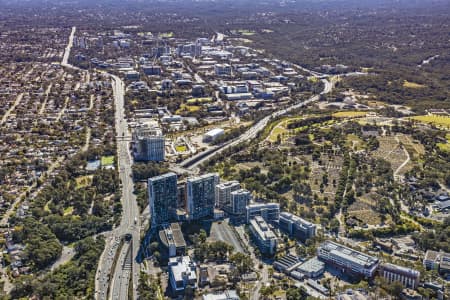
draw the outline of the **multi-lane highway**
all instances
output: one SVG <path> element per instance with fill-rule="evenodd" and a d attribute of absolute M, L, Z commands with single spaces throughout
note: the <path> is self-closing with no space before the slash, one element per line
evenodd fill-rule
<path fill-rule="evenodd" d="M 132 270 L 132 261 L 131 252 L 132 250 L 131 241 L 126 241 L 123 245 L 117 260 L 111 285 L 110 299 L 128 299 L 128 293 L 130 281 L 130 273 Z"/>
<path fill-rule="evenodd" d="M 112 80 L 112 85 L 115 103 L 115 122 L 119 176 L 122 187 L 122 218 L 119 226 L 110 233 L 113 239 L 107 239 L 107 244 L 98 264 L 96 280 L 96 298 L 100 300 L 103 299 L 124 299 L 123 296 L 128 297 L 128 286 L 123 283 L 128 281 L 132 275 L 133 293 L 133 298 L 137 300 L 137 290 L 139 271 L 139 266 L 134 258 L 136 257 L 138 252 L 140 235 L 139 231 L 140 227 L 140 217 L 139 210 L 133 190 L 132 169 L 133 160 L 131 155 L 129 142 L 131 136 L 125 115 L 124 102 L 125 86 L 122 80 L 117 76 L 109 74 Z M 117 256 L 119 258 L 115 270 L 111 270 L 113 261 L 116 256 L 117 247 L 114 247 L 114 241 L 123 237 L 129 233 L 132 238 L 130 242 L 125 243 Z M 131 269 L 123 268 L 120 262 L 128 251 L 131 251 Z"/>
<path fill-rule="evenodd" d="M 120 225 L 113 231 L 112 236 L 118 238 L 122 238 L 127 234 L 131 234 L 132 239 L 130 243 L 125 243 L 121 249 L 118 263 L 116 270 L 111 270 L 111 261 L 109 256 L 102 255 L 97 269 L 103 272 L 97 272 L 96 282 L 97 292 L 97 299 L 106 299 L 105 294 L 107 295 L 109 283 L 109 299 L 123 299 L 124 295 L 128 297 L 128 287 L 123 283 L 129 281 L 130 276 L 132 276 L 133 292 L 133 298 L 137 300 L 137 290 L 139 270 L 139 266 L 134 258 L 137 256 L 140 233 L 139 235 L 140 223 L 139 210 L 133 190 L 134 190 L 132 176 L 132 158 L 129 145 L 130 135 L 128 124 L 125 117 L 124 102 L 125 85 L 121 79 L 114 75 L 110 75 L 112 79 L 112 84 L 115 102 L 115 125 L 117 137 L 117 154 L 118 160 L 119 176 L 122 186 L 122 205 L 123 211 Z M 120 263 L 120 261 L 128 251 L 131 251 L 131 269 L 124 269 Z M 111 251 L 113 245 L 108 243 L 104 251 L 107 252 Z M 111 282 L 108 283 L 107 277 L 111 277 Z M 102 285 L 105 281 L 107 284 Z"/>

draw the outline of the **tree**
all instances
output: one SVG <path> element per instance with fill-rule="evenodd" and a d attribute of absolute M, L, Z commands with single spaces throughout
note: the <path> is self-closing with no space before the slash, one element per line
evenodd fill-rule
<path fill-rule="evenodd" d="M 156 242 L 152 242 L 149 247 L 151 252 L 153 253 L 156 252 L 159 247 L 159 243 L 155 241 Z"/>
<path fill-rule="evenodd" d="M 394 281 L 386 286 L 386 290 L 393 296 L 397 298 L 395 299 L 400 299 L 400 296 L 404 288 L 404 287 L 401 282 L 397 281 Z"/>
<path fill-rule="evenodd" d="M 286 299 L 289 300 L 301 300 L 306 299 L 308 295 L 306 291 L 303 287 L 291 287 L 286 290 Z"/>
<path fill-rule="evenodd" d="M 240 273 L 243 274 L 250 272 L 252 270 L 253 262 L 250 256 L 239 252 L 236 253 L 232 255 L 231 256 L 229 260 L 233 262 Z"/>
<path fill-rule="evenodd" d="M 205 230 L 203 229 L 201 229 L 199 233 L 199 234 L 198 238 L 200 243 L 205 243 L 207 238 L 207 234 Z"/>

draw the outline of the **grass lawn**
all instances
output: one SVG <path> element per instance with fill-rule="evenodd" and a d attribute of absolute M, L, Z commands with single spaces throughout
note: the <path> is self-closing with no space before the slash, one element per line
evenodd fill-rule
<path fill-rule="evenodd" d="M 47 202 L 44 207 L 44 211 L 49 212 L 50 212 L 49 203 L 50 205 L 51 200 Z"/>
<path fill-rule="evenodd" d="M 269 137 L 269 141 L 272 142 L 276 142 L 277 140 L 278 135 L 280 135 L 280 137 L 285 133 L 288 131 L 283 127 L 280 125 L 279 125 L 273 129 Z"/>
<path fill-rule="evenodd" d="M 64 215 L 67 216 L 65 215 L 70 215 L 72 214 L 74 209 L 73 206 L 70 206 L 64 209 Z"/>
<path fill-rule="evenodd" d="M 319 79 L 318 78 L 314 76 L 310 76 L 309 78 L 308 76 L 308 80 L 311 82 L 315 83 L 319 81 Z"/>
<path fill-rule="evenodd" d="M 366 143 L 357 136 L 353 134 L 348 134 L 346 138 L 346 144 L 351 148 L 357 151 L 359 150 L 363 150 Z"/>
<path fill-rule="evenodd" d="M 179 152 L 183 152 L 187 151 L 187 147 L 184 145 L 177 145 L 179 146 L 175 146 L 176 151 Z"/>
<path fill-rule="evenodd" d="M 415 89 L 422 88 L 426 87 L 426 85 L 418 84 L 419 83 L 410 82 L 406 80 L 404 80 L 403 87 L 407 88 L 411 88 Z"/>
<path fill-rule="evenodd" d="M 375 205 L 375 200 L 366 198 L 364 198 L 368 195 L 361 197 L 351 205 L 348 209 L 348 217 L 354 217 L 360 220 L 363 224 L 374 225 L 378 225 L 381 223 L 381 219 L 379 215 L 372 206 Z"/>
<path fill-rule="evenodd" d="M 271 142 L 275 142 L 277 139 L 278 134 L 282 135 L 288 132 L 287 125 L 288 124 L 291 122 L 302 119 L 304 119 L 304 117 L 289 117 L 281 120 L 276 124 L 274 126 L 272 131 L 271 131 L 269 136 L 268 139 Z"/>
<path fill-rule="evenodd" d="M 114 163 L 114 156 L 102 156 L 101 159 L 101 164 L 102 166 L 113 165 Z"/>
<path fill-rule="evenodd" d="M 172 32 L 168 32 L 164 33 L 160 33 L 159 36 L 161 38 L 170 38 L 174 36 L 174 33 Z"/>
<path fill-rule="evenodd" d="M 450 143 L 437 143 L 438 148 L 442 151 L 446 152 L 450 152 Z"/>
<path fill-rule="evenodd" d="M 250 30 L 245 29 L 241 29 L 237 31 L 239 32 L 239 33 L 244 36 L 251 36 L 255 34 L 255 32 Z"/>
<path fill-rule="evenodd" d="M 77 189 L 80 188 L 85 187 L 91 184 L 92 182 L 93 175 L 85 175 L 87 176 L 82 176 L 75 179 L 76 183 L 76 187 Z"/>
<path fill-rule="evenodd" d="M 201 98 L 195 98 L 189 99 L 187 100 L 187 104 L 191 105 L 192 104 L 203 103 L 207 103 L 212 102 L 212 98 L 210 97 L 205 97 Z"/>
<path fill-rule="evenodd" d="M 277 297 L 282 298 L 286 296 L 286 292 L 283 290 L 278 290 L 274 292 L 273 295 L 277 300 Z"/>
<path fill-rule="evenodd" d="M 332 117 L 339 118 L 354 118 L 363 117 L 367 115 L 367 112 L 359 111 L 341 111 L 332 114 Z"/>
<path fill-rule="evenodd" d="M 439 126 L 443 126 L 449 128 L 450 128 L 450 117 L 446 116 L 430 115 L 424 115 L 420 116 L 416 116 L 409 118 L 415 120 L 416 120 L 421 122 L 433 124 Z"/>
<path fill-rule="evenodd" d="M 176 112 L 176 114 L 179 114 L 186 111 L 191 112 L 195 112 L 200 110 L 201 108 L 201 106 L 189 105 L 183 104 L 182 103 L 180 107 Z"/>

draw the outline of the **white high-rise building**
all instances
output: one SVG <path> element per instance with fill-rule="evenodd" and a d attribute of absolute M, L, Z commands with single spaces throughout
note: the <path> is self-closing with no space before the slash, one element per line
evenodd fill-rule
<path fill-rule="evenodd" d="M 234 215 L 245 215 L 246 211 L 246 207 L 247 205 L 250 201 L 252 196 L 250 191 L 249 191 L 245 189 L 241 189 L 231 192 L 231 206 L 228 212 Z"/>
<path fill-rule="evenodd" d="M 164 161 L 165 157 L 165 138 L 162 132 L 159 128 L 154 128 L 140 127 L 135 130 L 133 135 L 134 151 L 134 156 L 135 160 L 140 161 Z"/>
<path fill-rule="evenodd" d="M 232 192 L 240 189 L 240 183 L 237 181 L 226 181 L 228 182 L 223 182 L 217 185 L 216 184 L 215 190 L 216 196 L 215 203 L 216 207 L 220 208 L 225 210 L 227 206 L 231 208 L 231 194 Z"/>

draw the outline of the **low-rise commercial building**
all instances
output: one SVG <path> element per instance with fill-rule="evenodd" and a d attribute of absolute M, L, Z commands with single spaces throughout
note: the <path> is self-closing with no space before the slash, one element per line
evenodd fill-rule
<path fill-rule="evenodd" d="M 128 71 L 127 73 L 126 71 L 125 78 L 128 80 L 139 80 L 139 72 L 135 71 Z"/>
<path fill-rule="evenodd" d="M 179 223 L 172 223 L 172 224 L 164 226 L 162 230 L 159 231 L 159 239 L 161 243 L 168 251 L 168 256 L 171 257 L 177 256 L 184 255 L 185 251 L 186 245 Z"/>
<path fill-rule="evenodd" d="M 203 300 L 238 300 L 240 299 L 236 291 L 234 290 L 228 290 L 224 291 L 216 293 L 212 293 L 203 295 Z"/>
<path fill-rule="evenodd" d="M 315 236 L 316 232 L 316 225 L 297 216 L 287 212 L 281 212 L 279 220 L 279 229 L 287 233 L 291 236 L 299 239 L 304 241 Z"/>
<path fill-rule="evenodd" d="M 224 130 L 220 128 L 216 128 L 211 130 L 206 133 L 205 134 L 203 138 L 203 142 L 208 143 L 214 142 L 214 141 L 225 134 Z"/>
<path fill-rule="evenodd" d="M 263 218 L 259 216 L 255 216 L 257 217 L 250 219 L 250 230 L 253 236 L 255 242 L 259 249 L 261 253 L 265 254 L 272 255 L 276 252 L 277 244 L 277 237 L 269 227 L 269 226 Z"/>
<path fill-rule="evenodd" d="M 228 64 L 216 64 L 214 67 L 214 69 L 216 76 L 231 76 L 232 71 L 232 67 Z"/>
<path fill-rule="evenodd" d="M 169 259 L 168 268 L 169 275 L 169 279 L 172 290 L 176 293 L 180 293 L 184 291 L 188 286 L 195 290 L 197 286 L 196 264 L 191 260 L 189 256 L 181 256 L 177 257 L 173 257 Z"/>
<path fill-rule="evenodd" d="M 270 222 L 278 221 L 279 220 L 280 210 L 280 205 L 277 203 L 253 203 L 246 206 L 246 217 L 247 223 L 250 222 L 250 219 L 260 215 L 265 221 Z"/>
<path fill-rule="evenodd" d="M 290 269 L 294 269 L 301 264 L 302 260 L 298 257 L 290 254 L 288 254 L 275 261 L 273 264 L 274 269 L 284 273 L 288 273 Z"/>
<path fill-rule="evenodd" d="M 321 261 L 316 257 L 314 257 L 305 262 L 295 269 L 297 271 L 305 275 L 310 278 L 314 278 L 318 277 L 323 274 L 323 273 L 325 269 L 325 263 Z"/>
<path fill-rule="evenodd" d="M 253 98 L 251 93 L 234 93 L 232 94 L 226 94 L 225 96 L 228 101 L 246 100 Z"/>
<path fill-rule="evenodd" d="M 428 250 L 425 255 L 423 262 L 424 267 L 430 270 L 432 269 L 437 270 L 441 273 L 450 273 L 450 254 L 442 251 L 439 252 L 431 250 Z"/>
<path fill-rule="evenodd" d="M 389 282 L 399 281 L 407 288 L 417 289 L 420 279 L 420 272 L 416 270 L 396 265 L 388 263 L 380 264 L 379 274 Z"/>
<path fill-rule="evenodd" d="M 320 259 L 341 269 L 342 272 L 348 272 L 348 273 L 368 278 L 372 278 L 379 264 L 379 259 L 377 258 L 352 249 L 337 243 L 330 241 L 324 241 L 318 248 L 317 252 Z"/>

